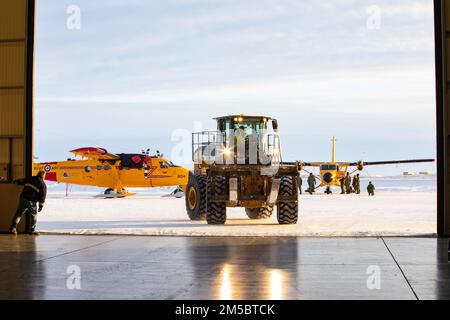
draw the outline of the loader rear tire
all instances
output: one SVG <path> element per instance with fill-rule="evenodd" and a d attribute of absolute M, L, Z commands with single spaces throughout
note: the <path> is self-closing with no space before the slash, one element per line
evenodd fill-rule
<path fill-rule="evenodd" d="M 274 207 L 272 206 L 265 206 L 267 207 L 255 208 L 245 208 L 246 213 L 249 218 L 254 220 L 263 219 L 269 219 L 271 216 L 273 212 Z"/>
<path fill-rule="evenodd" d="M 285 202 L 279 201 L 277 205 L 277 217 L 279 224 L 285 225 L 290 224 L 296 224 L 298 221 L 298 194 L 297 194 L 294 182 L 294 177 L 290 176 L 284 176 L 281 178 L 281 182 L 279 194 L 281 196 L 292 196 L 297 195 L 297 201 Z"/>

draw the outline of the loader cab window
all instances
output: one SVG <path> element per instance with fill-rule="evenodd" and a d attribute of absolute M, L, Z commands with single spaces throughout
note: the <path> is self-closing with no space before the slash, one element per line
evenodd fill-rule
<path fill-rule="evenodd" d="M 229 119 L 223 119 L 218 122 L 218 131 L 223 133 L 224 132 L 229 131 L 231 127 L 231 120 Z"/>
<path fill-rule="evenodd" d="M 267 129 L 267 122 L 260 118 L 253 118 L 237 117 L 233 119 L 234 121 L 234 130 L 242 130 L 247 135 L 255 134 L 255 132 L 258 136 L 263 130 Z"/>
<path fill-rule="evenodd" d="M 217 140 L 221 139 L 221 141 L 226 142 L 227 140 L 227 135 L 230 131 L 231 127 L 231 119 L 220 119 L 217 124 L 218 137 L 217 135 L 216 139 Z"/>
<path fill-rule="evenodd" d="M 270 121 L 272 128 L 273 131 L 277 131 L 278 129 L 278 121 L 275 119 L 274 119 L 270 120 Z"/>

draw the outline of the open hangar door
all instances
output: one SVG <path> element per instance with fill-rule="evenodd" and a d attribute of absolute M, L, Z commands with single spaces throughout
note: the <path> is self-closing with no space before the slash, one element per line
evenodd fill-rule
<path fill-rule="evenodd" d="M 450 137 L 450 103 L 449 99 L 450 95 L 450 1 L 446 0 L 435 0 L 435 32 L 436 72 L 436 80 L 437 132 L 437 149 L 438 161 L 437 165 L 438 173 L 437 177 L 438 181 L 438 209 L 437 216 L 438 234 L 441 236 L 450 236 Z"/>
<path fill-rule="evenodd" d="M 5 77 L 1 79 L 0 87 L 1 93 L 13 90 L 24 90 L 23 120 L 24 126 L 22 131 L 1 133 L 1 138 L 8 142 L 3 143 L 11 150 L 11 139 L 16 139 L 23 142 L 13 142 L 13 145 L 23 143 L 23 147 L 16 147 L 24 153 L 12 158 L 8 152 L 7 160 L 2 159 L 5 168 L 23 166 L 23 174 L 30 174 L 33 160 L 32 149 L 33 112 L 32 105 L 32 80 L 33 68 L 32 57 L 33 41 L 34 11 L 34 1 L 23 1 L 26 15 L 15 7 L 2 1 L 2 14 L 18 17 L 15 21 L 21 21 L 25 23 L 24 33 L 12 36 L 0 33 L 1 38 L 0 43 L 2 50 L 0 54 L 7 54 L 5 50 L 13 43 L 19 44 L 25 48 L 24 58 L 25 78 L 21 81 L 13 81 L 20 71 L 11 71 L 10 75 L 5 73 Z M 447 20 L 447 15 L 450 14 L 449 2 L 436 0 L 435 4 L 436 58 L 437 100 L 437 131 L 438 161 L 438 232 L 440 236 L 450 235 L 450 209 L 448 205 L 450 194 L 450 182 L 448 153 L 450 148 L 449 127 L 449 118 L 447 92 L 448 88 L 447 71 L 448 62 L 450 58 L 447 46 L 450 24 Z M 15 196 L 10 196 L 17 193 L 17 189 L 13 191 L 10 183 L 13 178 L 11 173 L 0 186 L 2 190 L 2 208 L 1 213 L 2 221 L 8 221 L 10 214 L 5 208 L 15 207 Z M 13 103 L 3 100 L 0 108 L 2 121 L 17 121 L 17 116 L 5 111 L 7 107 L 19 110 L 19 107 L 13 107 Z M 5 223 L 0 226 L 4 232 Z M 11 20 L 1 19 L 6 23 Z M 1 30 L 11 30 L 6 27 Z M 4 169 L 9 173 L 11 169 Z M 7 155 L 2 152 L 2 157 Z M 20 171 L 15 175 L 20 176 Z M 14 3 L 23 3 L 19 1 Z"/>
<path fill-rule="evenodd" d="M 10 182 L 31 174 L 33 158 L 33 66 L 34 44 L 34 24 L 35 2 L 31 0 L 6 1 L 0 1 L 0 231 L 7 231 L 12 215 L 15 210 L 21 189 Z M 25 224 L 24 219 L 19 226 L 22 231 Z"/>

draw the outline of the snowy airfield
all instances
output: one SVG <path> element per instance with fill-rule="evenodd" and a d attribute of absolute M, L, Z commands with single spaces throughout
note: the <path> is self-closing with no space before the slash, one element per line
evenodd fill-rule
<path fill-rule="evenodd" d="M 399 178 L 394 180 L 372 179 L 378 187 L 375 197 L 370 197 L 364 192 L 360 195 L 341 195 L 336 193 L 329 196 L 319 193 L 313 195 L 303 194 L 300 198 L 299 224 L 290 226 L 281 226 L 277 224 L 276 213 L 269 220 L 252 220 L 248 219 L 243 208 L 229 208 L 227 212 L 228 219 L 226 226 L 210 226 L 203 222 L 194 222 L 189 220 L 185 211 L 184 199 L 161 197 L 172 189 L 158 189 L 138 191 L 138 196 L 120 199 L 104 199 L 94 197 L 99 191 L 72 191 L 67 198 L 63 191 L 49 189 L 49 195 L 43 212 L 39 214 L 38 230 L 47 233 L 85 234 L 150 235 L 194 236 L 370 236 L 434 235 L 436 231 L 436 193 L 434 185 L 435 178 L 418 180 L 410 178 Z"/>

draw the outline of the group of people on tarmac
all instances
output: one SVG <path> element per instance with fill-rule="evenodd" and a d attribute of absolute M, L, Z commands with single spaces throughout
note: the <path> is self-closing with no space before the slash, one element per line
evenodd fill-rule
<path fill-rule="evenodd" d="M 348 171 L 345 176 L 340 179 L 341 194 L 349 194 L 354 193 L 359 194 L 361 193 L 360 186 L 360 175 L 358 174 L 352 178 Z M 311 194 L 315 192 L 316 184 L 316 178 L 311 172 L 307 179 L 308 187 L 305 191 Z M 375 187 L 371 181 L 370 181 L 367 187 L 367 191 L 369 196 L 375 196 Z M 303 180 L 299 174 L 298 181 L 298 186 L 300 194 L 302 194 L 302 186 Z"/>
<path fill-rule="evenodd" d="M 358 174 L 352 178 L 351 177 L 349 173 L 347 172 L 345 176 L 340 180 L 341 194 L 348 194 L 353 193 L 360 194 L 360 178 L 359 174 Z"/>

